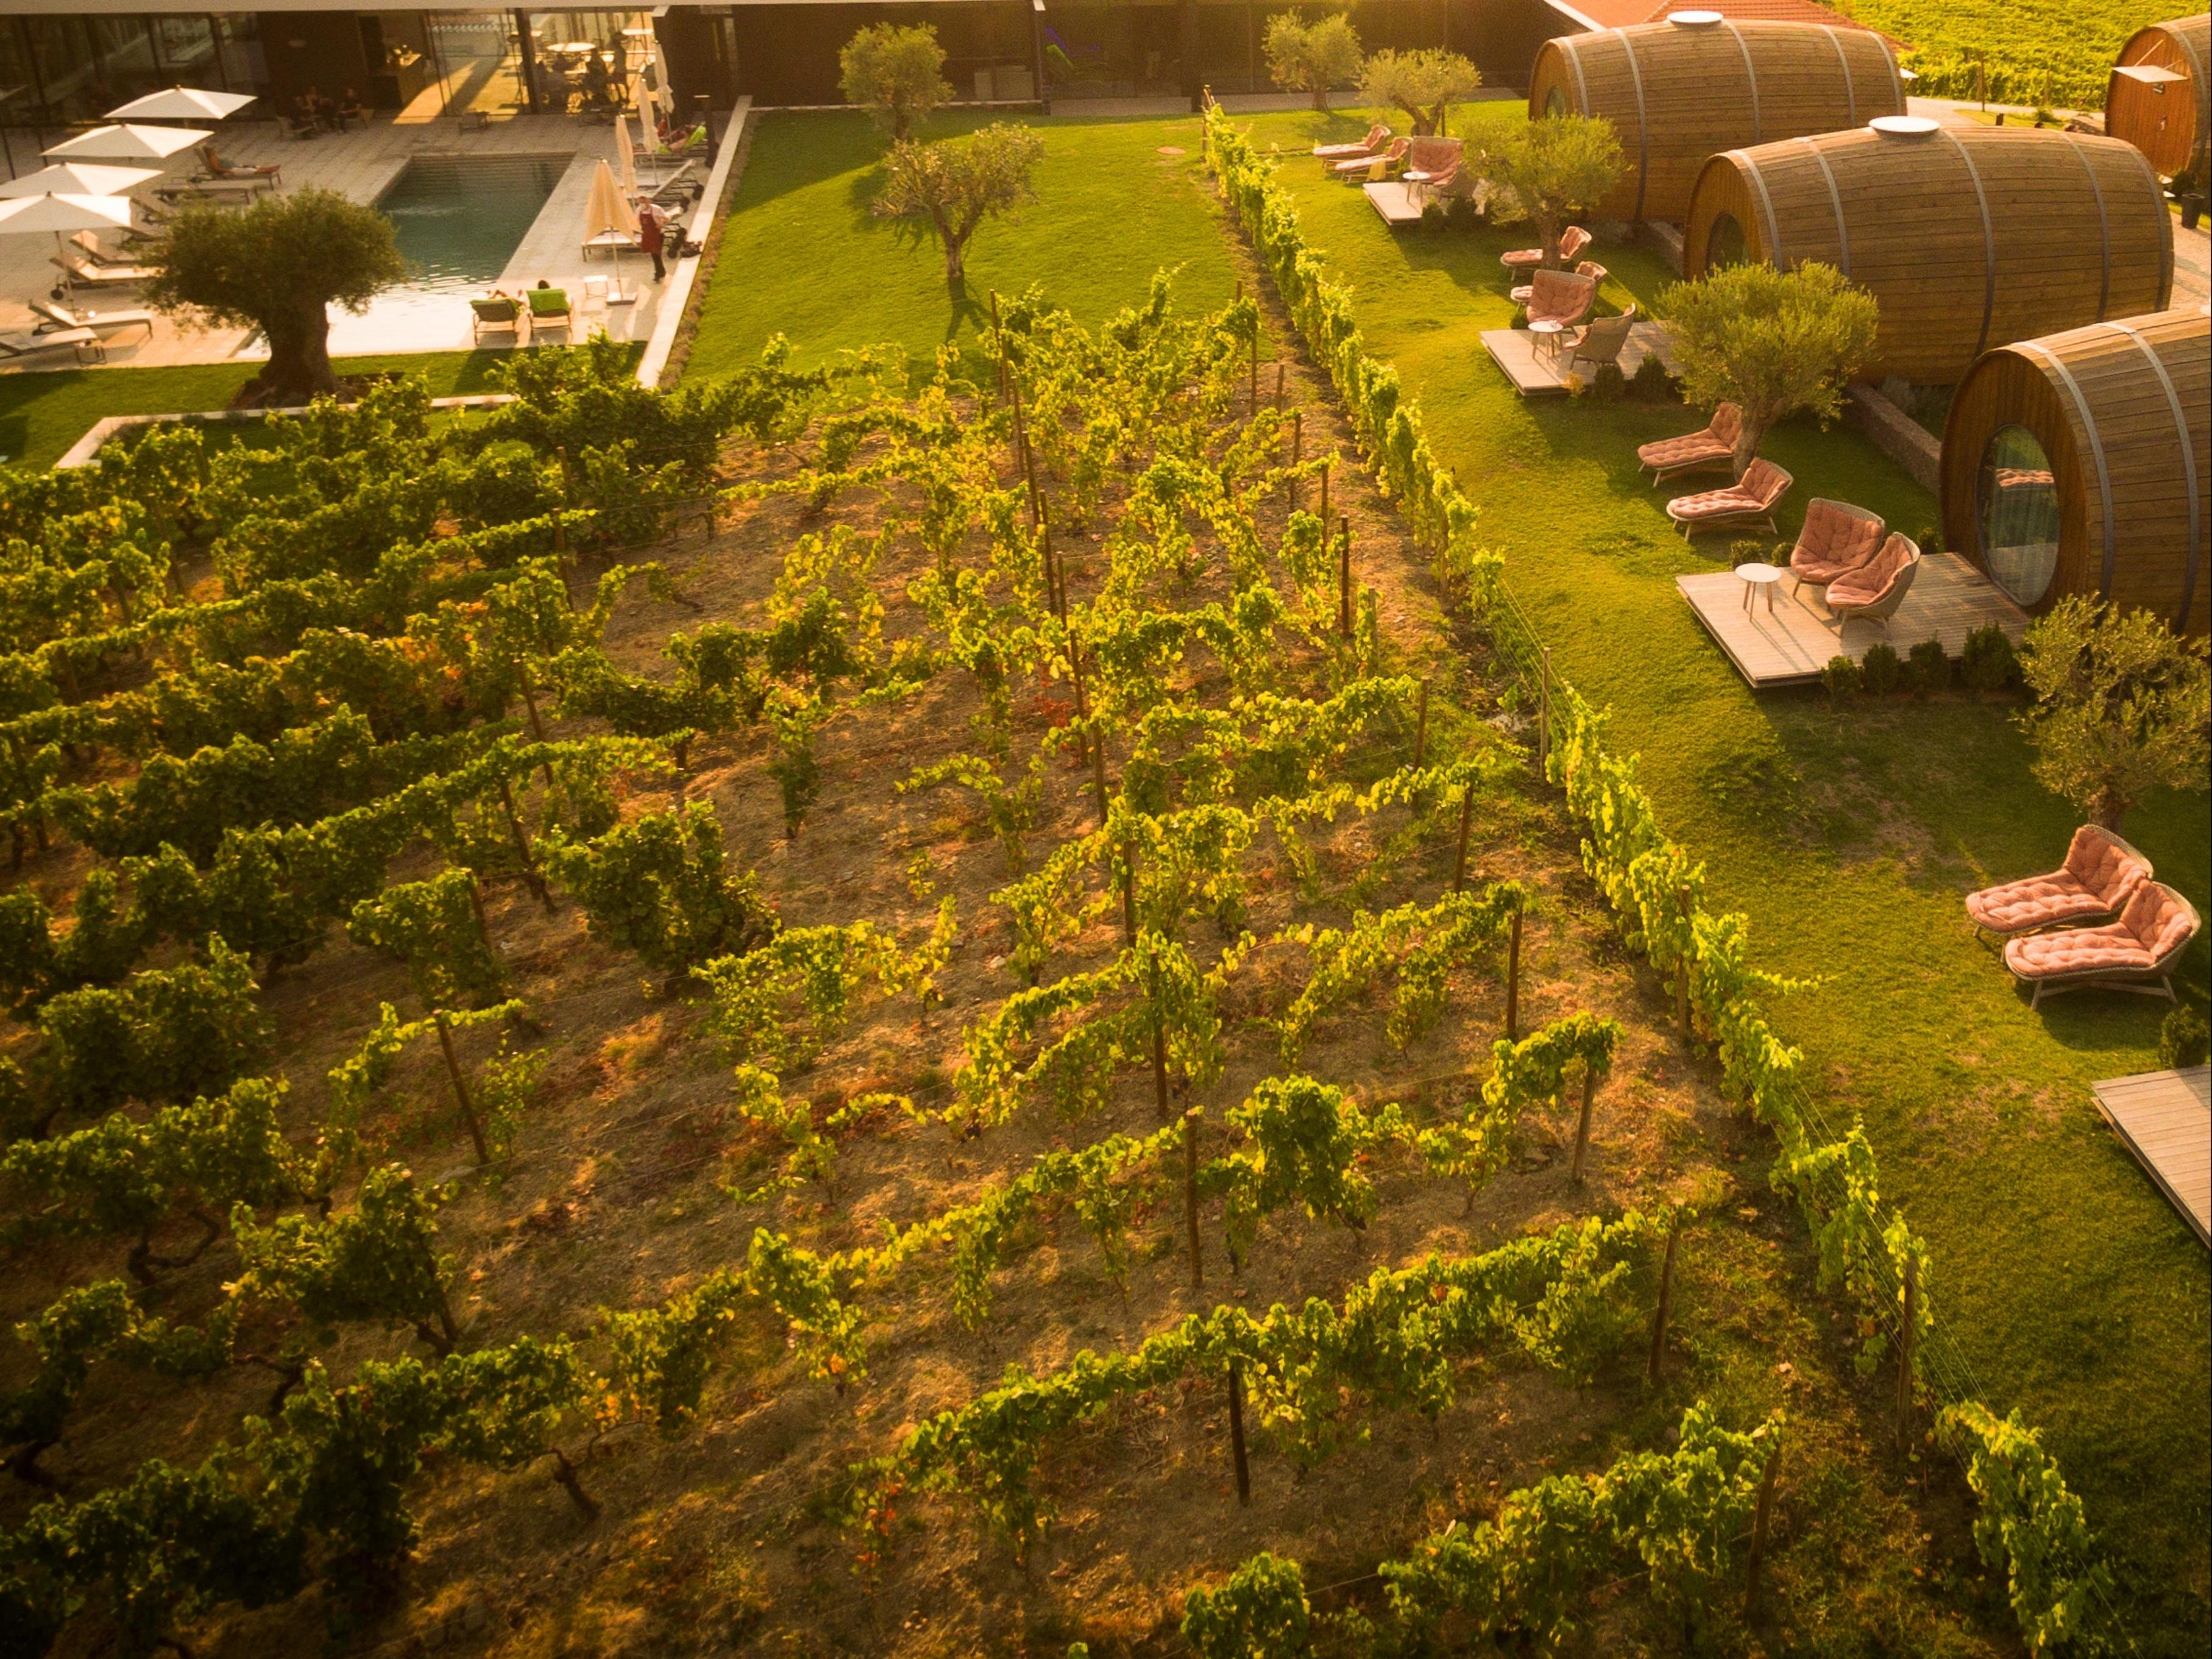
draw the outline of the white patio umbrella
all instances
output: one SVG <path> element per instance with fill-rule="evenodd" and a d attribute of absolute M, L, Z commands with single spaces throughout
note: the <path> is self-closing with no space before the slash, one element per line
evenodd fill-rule
<path fill-rule="evenodd" d="M 214 136 L 207 131 L 131 125 L 115 125 L 95 128 L 42 151 L 46 156 L 67 159 L 94 158 L 138 160 L 164 160 Z"/>
<path fill-rule="evenodd" d="M 639 222 L 629 200 L 618 186 L 608 161 L 603 159 L 597 163 L 587 202 L 585 235 L 587 244 L 605 236 L 606 244 L 619 249 L 622 246 L 634 244 L 639 232 Z"/>
<path fill-rule="evenodd" d="M 161 175 L 159 169 L 61 162 L 0 185 L 0 199 L 49 195 L 107 196 L 122 192 Z"/>
<path fill-rule="evenodd" d="M 631 100 L 639 115 L 644 148 L 648 155 L 659 153 L 663 148 L 658 137 L 658 120 L 655 107 L 655 96 L 652 88 L 641 75 L 631 78 Z"/>
<path fill-rule="evenodd" d="M 634 146 L 629 135 L 627 118 L 618 114 L 615 125 L 618 165 L 623 190 L 626 195 L 635 196 L 638 190 Z"/>
<path fill-rule="evenodd" d="M 106 119 L 119 122 L 154 119 L 172 120 L 221 120 L 257 100 L 254 95 L 176 87 L 143 95 L 106 112 Z"/>
<path fill-rule="evenodd" d="M 62 252 L 64 236 L 85 229 L 127 228 L 131 223 L 132 204 L 129 198 L 117 196 L 79 194 L 47 194 L 0 201 L 0 234 L 50 232 L 54 235 L 58 256 Z"/>

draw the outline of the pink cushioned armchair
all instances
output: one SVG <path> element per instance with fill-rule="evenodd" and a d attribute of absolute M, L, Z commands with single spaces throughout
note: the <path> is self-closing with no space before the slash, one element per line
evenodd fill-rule
<path fill-rule="evenodd" d="M 2033 988 L 2032 1007 L 2047 996 L 2079 989 L 2101 988 L 2174 1000 L 2171 973 L 2202 925 L 2197 913 L 2182 895 L 2161 883 L 2146 882 L 2130 898 L 2118 921 L 2101 927 L 2051 931 L 2014 939 L 2006 944 L 2003 961 L 2018 981 Z"/>
<path fill-rule="evenodd" d="M 2151 862 L 2124 839 L 2099 825 L 2088 824 L 2076 830 L 2061 868 L 1970 893 L 1964 903 L 1976 927 L 2002 937 L 2023 935 L 2058 925 L 2104 921 L 2118 916 L 2154 874 Z"/>
<path fill-rule="evenodd" d="M 1901 605 L 1915 577 L 1923 556 L 1917 544 L 1899 532 L 1892 532 L 1871 560 L 1843 574 L 1827 586 L 1823 597 L 1827 608 L 1839 622 L 1853 617 L 1881 624 L 1886 633 L 1887 623 Z"/>
<path fill-rule="evenodd" d="M 1788 562 L 1798 590 L 1808 584 L 1822 589 L 1869 562 L 1881 546 L 1887 526 L 1880 516 L 1845 502 L 1816 497 L 1808 504 L 1802 529 Z"/>

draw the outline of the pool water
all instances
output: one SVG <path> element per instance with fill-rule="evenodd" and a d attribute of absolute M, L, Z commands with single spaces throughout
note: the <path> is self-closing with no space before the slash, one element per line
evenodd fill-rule
<path fill-rule="evenodd" d="M 442 292 L 481 287 L 500 277 L 569 164 L 565 155 L 410 159 L 376 204 L 393 220 L 399 250 L 413 268 L 407 288 Z"/>

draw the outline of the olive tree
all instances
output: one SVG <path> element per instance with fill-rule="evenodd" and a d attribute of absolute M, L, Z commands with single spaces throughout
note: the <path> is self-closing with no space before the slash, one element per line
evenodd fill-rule
<path fill-rule="evenodd" d="M 201 204 L 181 211 L 141 291 L 149 305 L 195 325 L 258 326 L 269 344 L 270 357 L 253 384 L 263 404 L 299 404 L 339 389 L 328 353 L 329 306 L 362 313 L 377 294 L 408 274 L 388 216 L 326 189 L 306 187 L 263 197 L 243 211 Z"/>
<path fill-rule="evenodd" d="M 1763 263 L 1731 266 L 1668 288 L 1660 297 L 1686 401 L 1709 408 L 1726 400 L 1738 404 L 1742 418 L 1733 462 L 1741 478 L 1770 428 L 1793 412 L 1809 410 L 1825 425 L 1840 412 L 1845 385 L 1874 349 L 1877 319 L 1875 299 L 1832 266 L 1809 261 L 1784 272 Z"/>
<path fill-rule="evenodd" d="M 1504 194 L 1536 227 L 1547 267 L 1557 267 L 1559 239 L 1569 218 L 1601 201 L 1619 179 L 1624 161 L 1621 149 L 1613 125 L 1602 118 L 1565 115 L 1543 118 L 1516 127 L 1502 143 L 1482 152 L 1482 174 Z"/>
<path fill-rule="evenodd" d="M 1443 133 L 1450 103 L 1470 95 L 1482 85 L 1480 72 L 1472 62 L 1455 52 L 1432 48 L 1407 51 L 1385 50 L 1367 57 L 1362 86 L 1363 98 L 1370 104 L 1398 107 L 1409 117 L 1414 136 L 1431 136 Z"/>
<path fill-rule="evenodd" d="M 947 281 L 957 286 L 964 276 L 964 248 L 984 220 L 1005 215 L 1032 198 L 1031 174 L 1044 147 L 1036 135 L 1024 126 L 996 122 L 964 137 L 923 145 L 909 139 L 896 141 L 885 161 L 889 179 L 873 205 L 876 213 L 910 222 L 918 236 L 933 236 L 945 250 Z"/>
<path fill-rule="evenodd" d="M 1359 80 L 1364 62 L 1361 43 L 1349 17 L 1339 12 L 1308 23 L 1301 13 L 1293 11 L 1276 15 L 1268 21 L 1262 46 L 1274 84 L 1286 90 L 1309 92 L 1315 110 L 1328 111 L 1331 87 Z"/>
<path fill-rule="evenodd" d="M 847 101 L 870 108 L 878 119 L 889 126 L 895 141 L 907 139 L 913 125 L 953 96 L 953 88 L 941 77 L 945 55 L 932 26 L 871 25 L 858 31 L 841 51 L 841 88 Z"/>
<path fill-rule="evenodd" d="M 2033 773 L 2045 786 L 2075 804 L 2101 826 L 2116 830 L 2127 812 L 2160 787 L 2199 790 L 2208 788 L 2208 750 L 2212 748 L 2206 641 L 2182 639 L 2147 609 L 2126 611 L 2077 595 L 2064 598 L 2029 628 L 2021 660 L 2023 675 L 2037 702 L 2017 718 L 2038 750 Z"/>

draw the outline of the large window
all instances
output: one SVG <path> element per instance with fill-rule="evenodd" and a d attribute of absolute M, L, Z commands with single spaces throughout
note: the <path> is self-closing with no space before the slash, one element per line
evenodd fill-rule
<path fill-rule="evenodd" d="M 2055 573 L 2062 520 L 2054 477 L 2048 459 L 2038 440 L 2025 428 L 2011 424 L 1995 433 L 1984 450 L 1979 478 L 1978 503 L 1984 550 L 1991 579 L 2016 603 L 2032 607 L 2044 599 Z"/>

